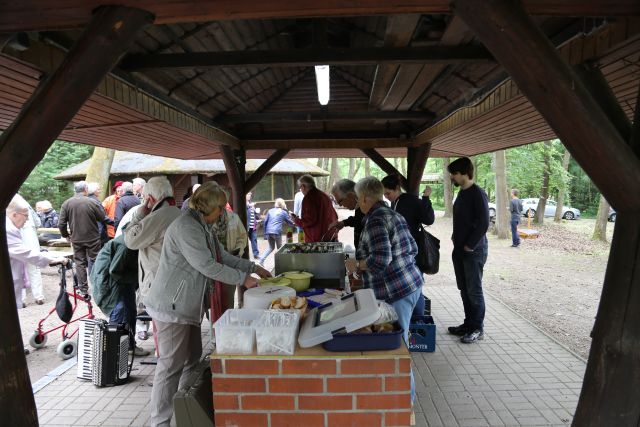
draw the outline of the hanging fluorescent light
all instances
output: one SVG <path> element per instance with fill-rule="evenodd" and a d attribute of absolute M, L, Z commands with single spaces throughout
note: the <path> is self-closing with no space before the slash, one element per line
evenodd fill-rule
<path fill-rule="evenodd" d="M 330 97 L 330 70 L 329 65 L 322 65 L 318 66 L 315 66 L 315 70 L 317 86 L 319 104 L 323 105 L 327 105 L 329 101 Z"/>

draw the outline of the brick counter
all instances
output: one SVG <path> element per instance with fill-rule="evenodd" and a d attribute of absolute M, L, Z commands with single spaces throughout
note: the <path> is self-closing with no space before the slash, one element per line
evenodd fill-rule
<path fill-rule="evenodd" d="M 212 378 L 216 426 L 296 426 L 314 427 L 319 426 L 409 426 L 411 413 L 410 392 L 410 355 L 404 345 L 399 349 L 391 351 L 338 353 L 325 351 L 319 346 L 307 349 L 298 348 L 294 356 L 223 355 L 211 354 Z"/>

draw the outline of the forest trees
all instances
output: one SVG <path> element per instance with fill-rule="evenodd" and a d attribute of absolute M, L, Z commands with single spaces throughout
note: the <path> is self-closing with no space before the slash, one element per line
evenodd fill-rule
<path fill-rule="evenodd" d="M 70 183 L 66 181 L 62 181 L 54 180 L 53 177 L 62 171 L 91 157 L 93 150 L 92 146 L 78 144 L 56 140 L 51 146 L 41 161 L 34 169 L 18 191 L 33 207 L 37 201 L 44 200 L 49 200 L 52 204 L 55 210 L 59 210 L 61 203 L 73 194 Z"/>

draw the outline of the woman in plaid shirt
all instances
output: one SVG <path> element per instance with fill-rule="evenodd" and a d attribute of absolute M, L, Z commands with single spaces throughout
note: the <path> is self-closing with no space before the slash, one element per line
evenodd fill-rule
<path fill-rule="evenodd" d="M 411 315 L 421 293 L 423 278 L 415 263 L 415 257 L 417 253 L 417 244 L 411 235 L 406 222 L 402 216 L 385 205 L 383 201 L 383 184 L 374 177 L 366 177 L 359 181 L 355 186 L 360 208 L 365 215 L 364 225 L 355 259 L 348 259 L 345 266 L 349 272 L 358 271 L 362 275 L 364 286 L 373 289 L 377 299 L 385 301 L 393 306 L 398 315 L 398 322 L 404 331 L 404 340 L 408 344 L 408 331 Z M 414 396 L 413 374 L 411 375 L 412 400 Z"/>

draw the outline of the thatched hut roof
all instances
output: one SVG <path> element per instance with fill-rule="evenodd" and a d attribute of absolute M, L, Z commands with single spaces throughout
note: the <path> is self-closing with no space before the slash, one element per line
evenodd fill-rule
<path fill-rule="evenodd" d="M 111 176 L 152 175 L 181 175 L 185 174 L 192 175 L 213 175 L 227 172 L 223 160 L 214 159 L 206 160 L 183 160 L 122 151 L 116 151 L 110 173 Z M 309 174 L 313 176 L 326 176 L 331 175 L 326 170 L 322 169 L 303 159 L 283 159 L 272 168 L 270 174 L 289 174 L 293 175 L 304 174 Z M 53 178 L 61 180 L 70 180 L 83 179 L 86 175 L 90 160 L 86 160 L 59 173 Z M 266 160 L 262 159 L 247 159 L 246 168 L 247 174 L 254 171 Z"/>

